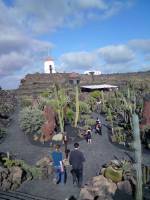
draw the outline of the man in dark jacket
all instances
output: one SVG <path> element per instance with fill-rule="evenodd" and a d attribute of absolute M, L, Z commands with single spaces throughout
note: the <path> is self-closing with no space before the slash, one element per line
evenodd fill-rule
<path fill-rule="evenodd" d="M 83 153 L 80 151 L 79 150 L 79 144 L 77 143 L 75 143 L 74 146 L 75 149 L 73 151 L 72 150 L 70 154 L 69 161 L 70 165 L 72 165 L 72 169 L 71 171 L 73 178 L 73 183 L 74 185 L 75 181 L 80 188 L 82 186 L 83 174 L 83 163 L 85 160 Z"/>

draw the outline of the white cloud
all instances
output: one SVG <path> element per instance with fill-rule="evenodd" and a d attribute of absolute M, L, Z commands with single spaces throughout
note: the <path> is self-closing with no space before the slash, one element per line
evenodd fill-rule
<path fill-rule="evenodd" d="M 48 35 L 50 33 L 57 30 L 62 27 L 67 27 L 74 26 L 72 27 L 80 26 L 92 20 L 104 20 L 129 7 L 130 1 L 132 5 L 132 0 L 110 0 L 112 1 L 104 0 L 28 0 L 22 1 L 18 0 L 14 0 L 12 6 L 8 6 L 3 3 L 6 1 L 0 1 L 0 68 L 0 73 L 1 79 L 0 84 L 4 84 L 7 79 L 12 82 L 9 86 L 14 84 L 16 86 L 15 82 L 18 83 L 18 80 L 23 74 L 30 73 L 41 70 L 40 66 L 42 58 L 47 54 L 47 48 L 53 48 L 53 44 L 49 42 L 43 41 L 37 37 L 45 33 Z M 136 53 L 135 49 L 138 47 L 140 51 L 147 52 L 149 51 L 150 44 L 150 40 L 134 40 L 127 43 L 129 44 L 105 46 L 90 52 L 85 51 L 75 52 L 69 52 L 60 56 L 59 61 L 61 69 L 72 71 L 82 71 L 94 68 L 103 72 L 115 72 L 128 70 L 132 70 L 135 65 Z M 17 76 L 16 74 L 21 74 Z"/>
<path fill-rule="evenodd" d="M 114 15 L 124 8 L 127 8 L 130 1 L 128 0 L 121 1 L 121 0 L 110 1 L 104 0 L 47 0 L 43 0 L 41 3 L 41 0 L 24 0 L 26 1 L 15 0 L 13 6 L 8 7 L 4 5 L 3 1 L 1 1 L 0 6 L 0 10 L 2 11 L 0 15 L 0 21 L 2 25 L 6 24 L 10 27 L 17 26 L 21 30 L 28 33 L 39 34 L 46 32 L 50 32 L 60 27 L 65 26 L 70 26 L 71 24 L 74 26 L 85 23 L 90 19 L 102 19 L 110 17 Z M 93 15 L 91 13 L 91 11 L 97 14 Z"/>
<path fill-rule="evenodd" d="M 20 81 L 23 77 L 23 75 L 10 75 L 0 78 L 0 86 L 4 89 L 13 89 L 18 88 L 18 86 L 20 82 Z"/>
<path fill-rule="evenodd" d="M 107 46 L 99 49 L 98 52 L 104 59 L 106 63 L 110 64 L 127 63 L 133 60 L 135 56 L 133 51 L 130 49 L 125 45 L 109 45 L 111 46 Z"/>
<path fill-rule="evenodd" d="M 80 9 L 84 8 L 83 9 L 95 8 L 99 9 L 104 10 L 108 8 L 108 6 L 106 2 L 107 1 L 101 0 L 91 0 L 93 1 L 89 0 L 78 0 L 74 1 L 71 1 L 73 2 L 69 1 L 75 6 L 72 7 L 78 7 Z"/>
<path fill-rule="evenodd" d="M 149 53 L 150 55 L 150 39 L 133 39 L 135 40 L 130 40 L 128 44 L 129 44 L 129 46 L 137 51 L 139 51 L 145 53 Z"/>
<path fill-rule="evenodd" d="M 59 60 L 61 64 L 61 68 L 62 67 L 66 70 L 70 71 L 71 70 L 72 72 L 72 69 L 76 70 L 80 70 L 80 69 L 84 70 L 89 69 L 96 65 L 97 64 L 97 60 L 98 58 L 96 53 L 94 52 L 89 52 L 91 53 L 83 51 L 81 52 L 74 52 L 66 53 L 61 56 Z"/>
<path fill-rule="evenodd" d="M 31 37 L 24 37 L 26 36 L 16 34 L 16 35 L 11 36 L 11 35 L 5 37 L 1 37 L 0 42 L 0 76 L 6 76 L 11 73 L 20 72 L 24 67 L 28 68 L 28 67 L 32 68 L 35 66 L 32 64 L 36 63 L 40 62 L 40 61 L 46 54 L 48 49 L 52 48 L 53 46 L 51 43 L 38 40 L 30 38 Z M 35 69 L 38 71 L 38 68 Z"/>
<path fill-rule="evenodd" d="M 25 66 L 29 64 L 29 62 L 28 58 L 24 55 L 19 53 L 13 52 L 9 53 L 11 54 L 5 54 L 0 56 L 0 76 L 7 76 L 15 72 L 15 71 L 19 71 Z"/>
<path fill-rule="evenodd" d="M 144 58 L 144 60 L 150 62 L 150 54 L 146 54 Z"/>
<path fill-rule="evenodd" d="M 69 52 L 64 54 L 60 56 L 59 61 L 59 65 L 56 66 L 60 66 L 59 70 L 62 69 L 66 71 L 78 71 L 82 73 L 86 70 L 98 70 L 103 72 L 101 73 L 108 73 L 127 72 L 131 72 L 141 70 L 141 66 L 142 62 L 139 60 L 137 55 L 135 51 L 131 49 L 125 44 L 121 44 L 117 45 L 111 45 L 102 47 L 91 52 L 81 51 L 83 52 Z"/>

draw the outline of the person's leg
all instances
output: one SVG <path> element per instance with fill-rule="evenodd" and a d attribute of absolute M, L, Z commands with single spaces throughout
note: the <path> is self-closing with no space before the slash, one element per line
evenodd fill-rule
<path fill-rule="evenodd" d="M 77 177 L 78 183 L 78 187 L 81 187 L 82 186 L 83 178 L 83 169 L 78 169 L 77 172 Z"/>
<path fill-rule="evenodd" d="M 78 186 L 79 184 L 79 169 L 76 169 L 75 171 L 77 183 Z"/>
<path fill-rule="evenodd" d="M 60 177 L 61 177 L 60 181 L 63 185 L 65 182 L 65 172 L 61 172 L 60 170 Z"/>
<path fill-rule="evenodd" d="M 73 184 L 77 183 L 77 175 L 75 174 L 77 174 L 75 169 L 72 169 L 71 171 L 73 179 Z"/>
<path fill-rule="evenodd" d="M 88 137 L 86 135 L 86 140 L 88 144 Z"/>
<path fill-rule="evenodd" d="M 59 167 L 55 167 L 55 177 L 56 181 L 55 179 L 57 185 L 58 184 L 59 184 L 61 178 L 60 175 L 60 168 Z"/>
<path fill-rule="evenodd" d="M 67 170 L 65 166 L 64 168 L 64 184 L 66 184 L 67 180 Z"/>
<path fill-rule="evenodd" d="M 102 134 L 102 128 L 101 126 L 100 130 L 101 136 Z"/>
<path fill-rule="evenodd" d="M 81 169 L 77 169 L 76 172 L 77 179 L 77 183 L 78 187 L 81 187 L 82 186 L 83 174 L 82 176 L 83 170 Z"/>
<path fill-rule="evenodd" d="M 96 128 L 96 134 L 100 133 L 98 132 L 98 128 Z"/>

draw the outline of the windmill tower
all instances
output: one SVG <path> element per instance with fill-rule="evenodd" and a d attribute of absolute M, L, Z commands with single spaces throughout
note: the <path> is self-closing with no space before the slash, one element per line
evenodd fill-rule
<path fill-rule="evenodd" d="M 52 58 L 48 57 L 44 62 L 44 73 L 56 73 L 54 62 L 54 60 Z"/>
<path fill-rule="evenodd" d="M 50 50 L 48 47 L 48 56 L 46 60 L 44 62 L 44 73 L 56 73 L 54 62 L 54 58 L 53 60 L 49 55 L 50 54 Z"/>

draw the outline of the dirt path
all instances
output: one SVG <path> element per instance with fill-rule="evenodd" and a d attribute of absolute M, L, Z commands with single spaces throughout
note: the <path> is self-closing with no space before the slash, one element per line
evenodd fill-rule
<path fill-rule="evenodd" d="M 102 136 L 97 135 L 93 134 L 92 144 L 88 144 L 84 141 L 80 141 L 80 150 L 84 153 L 86 160 L 84 167 L 84 184 L 92 177 L 97 175 L 102 164 L 103 164 L 112 159 L 114 155 L 119 158 L 126 157 L 125 150 L 117 148 L 117 147 L 110 143 L 108 139 L 107 130 L 106 126 L 103 126 L 102 130 L 103 134 Z M 20 129 L 18 119 L 19 108 L 13 116 L 13 121 L 11 125 L 8 130 L 8 136 L 4 142 L 0 146 L 0 151 L 8 151 L 14 154 L 17 154 L 17 157 L 23 159 L 31 164 L 35 164 L 35 162 L 44 156 L 49 154 L 49 149 L 32 145 L 28 140 L 28 139 Z M 37 195 L 45 197 L 50 199 L 52 198 L 58 200 L 64 200 L 71 195 L 78 197 L 79 193 L 79 189 L 72 185 L 72 178 L 70 173 L 70 169 L 68 167 L 68 179 L 66 185 L 54 185 L 51 179 L 47 180 L 33 180 L 29 182 L 24 183 L 19 189 L 19 191 L 25 192 L 29 194 Z M 101 116 L 101 120 L 104 125 L 106 123 Z M 73 145 L 70 145 L 69 148 L 73 150 Z M 95 119 L 98 116 L 94 114 Z"/>

